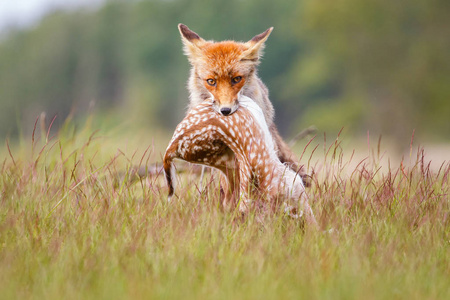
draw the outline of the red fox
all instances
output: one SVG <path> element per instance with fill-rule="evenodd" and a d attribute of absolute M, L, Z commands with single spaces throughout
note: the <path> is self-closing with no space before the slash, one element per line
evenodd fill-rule
<path fill-rule="evenodd" d="M 274 28 L 272 27 L 245 43 L 232 41 L 213 42 L 204 40 L 196 33 L 192 31 L 184 24 L 178 24 L 184 46 L 184 51 L 192 67 L 188 83 L 188 88 L 190 95 L 190 109 L 207 99 L 212 99 L 214 110 L 225 116 L 232 114 L 238 109 L 240 96 L 244 95 L 254 100 L 264 112 L 264 116 L 274 142 L 275 149 L 281 162 L 285 163 L 302 177 L 307 186 L 309 182 L 303 167 L 297 165 L 295 156 L 281 137 L 273 121 L 274 117 L 274 108 L 268 97 L 268 89 L 257 75 L 257 67 L 261 57 L 265 42 Z"/>

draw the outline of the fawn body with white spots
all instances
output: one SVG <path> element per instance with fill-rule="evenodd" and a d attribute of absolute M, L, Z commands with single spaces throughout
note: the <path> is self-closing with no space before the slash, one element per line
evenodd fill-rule
<path fill-rule="evenodd" d="M 245 96 L 240 96 L 240 109 L 228 116 L 223 116 L 214 110 L 212 101 L 206 100 L 191 109 L 185 118 L 177 127 L 166 151 L 163 161 L 164 168 L 169 188 L 169 198 L 173 196 L 174 190 L 172 176 L 173 159 L 180 159 L 193 163 L 205 165 L 216 168 L 224 173 L 228 181 L 228 187 L 225 191 L 224 205 L 229 205 L 239 195 L 239 208 L 241 212 L 247 212 L 254 199 L 265 200 L 271 204 L 285 199 L 286 208 L 292 216 L 299 216 L 304 212 L 307 220 L 311 223 L 316 223 L 311 209 L 308 203 L 301 177 L 280 162 L 268 127 L 261 109 L 253 100 Z"/>

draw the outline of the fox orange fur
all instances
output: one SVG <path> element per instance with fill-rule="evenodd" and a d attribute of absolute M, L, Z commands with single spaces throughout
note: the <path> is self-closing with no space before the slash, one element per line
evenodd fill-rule
<path fill-rule="evenodd" d="M 214 110 L 225 116 L 233 113 L 239 108 L 239 98 L 243 95 L 253 99 L 261 108 L 273 139 L 276 151 L 281 162 L 285 163 L 302 177 L 306 185 L 309 181 L 302 166 L 298 166 L 295 156 L 281 137 L 274 123 L 274 108 L 268 97 L 268 90 L 264 84 L 257 75 L 257 67 L 260 61 L 265 42 L 272 31 L 273 27 L 254 37 L 248 42 L 223 41 L 219 42 L 207 41 L 191 30 L 186 25 L 178 24 L 184 46 L 184 51 L 192 67 L 188 83 L 188 88 L 190 95 L 190 109 L 207 99 L 212 99 Z"/>

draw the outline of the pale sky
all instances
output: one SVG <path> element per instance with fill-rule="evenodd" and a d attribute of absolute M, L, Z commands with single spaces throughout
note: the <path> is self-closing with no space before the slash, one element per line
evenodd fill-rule
<path fill-rule="evenodd" d="M 91 6 L 95 6 L 104 1 L 105 0 L 0 0 L 0 31 L 12 26 L 17 27 L 22 27 L 31 25 L 35 23 L 48 12 L 55 9 L 66 8 L 64 9 Z"/>

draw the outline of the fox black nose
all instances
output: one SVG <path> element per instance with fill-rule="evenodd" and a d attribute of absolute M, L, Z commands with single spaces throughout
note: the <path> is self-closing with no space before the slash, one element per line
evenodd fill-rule
<path fill-rule="evenodd" d="M 220 111 L 222 114 L 222 115 L 226 116 L 230 114 L 231 112 L 231 108 L 225 107 L 223 108 L 221 108 Z"/>

